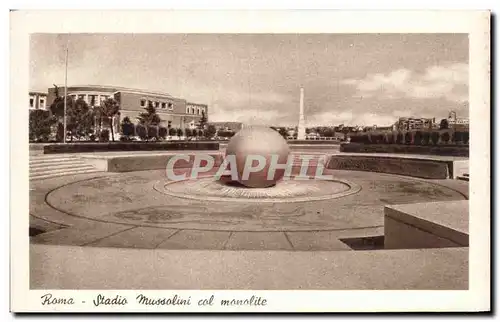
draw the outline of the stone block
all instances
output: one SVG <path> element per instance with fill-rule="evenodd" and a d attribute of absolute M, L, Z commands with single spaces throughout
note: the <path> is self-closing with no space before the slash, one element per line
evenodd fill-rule
<path fill-rule="evenodd" d="M 430 248 L 453 247 L 469 247 L 469 241 L 468 224 L 469 212 L 468 201 L 454 201 L 450 202 L 440 202 L 397 205 L 386 206 L 384 211 L 385 215 L 384 227 L 385 235 L 384 245 L 386 249 L 409 248 Z"/>

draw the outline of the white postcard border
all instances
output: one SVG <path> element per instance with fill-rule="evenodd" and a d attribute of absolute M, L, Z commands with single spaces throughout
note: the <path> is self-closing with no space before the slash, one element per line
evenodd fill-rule
<path fill-rule="evenodd" d="M 217 297 L 243 297 L 254 294 L 265 297 L 269 303 L 261 310 L 272 311 L 307 312 L 316 311 L 436 311 L 479 310 L 489 308 L 490 266 L 490 93 L 490 13 L 483 11 L 395 11 L 391 12 L 359 11 L 289 11 L 234 11 L 101 11 L 68 11 L 64 12 L 42 11 L 20 11 L 11 13 L 11 76 L 10 80 L 11 130 L 11 155 L 11 310 L 18 312 L 41 311 L 98 311 L 91 303 L 97 294 L 130 296 L 133 301 L 138 293 L 148 294 L 152 297 L 179 294 L 203 297 L 214 293 Z M 264 33 L 268 32 L 287 33 L 469 33 L 470 37 L 470 188 L 470 291 L 110 291 L 74 291 L 54 290 L 50 292 L 63 296 L 70 296 L 76 299 L 77 305 L 56 307 L 42 306 L 40 296 L 50 291 L 29 290 L 29 248 L 28 227 L 29 199 L 28 130 L 26 124 L 29 109 L 23 108 L 28 87 L 28 37 L 30 33 L 60 33 L 68 32 L 147 33 L 175 33 L 179 32 L 214 33 Z M 106 307 L 110 312 L 145 310 L 139 306 L 130 304 L 124 307 Z M 186 310 L 193 312 L 201 309 L 195 305 Z M 248 311 L 247 307 L 239 307 L 240 311 Z M 157 308 L 171 310 L 177 307 Z"/>

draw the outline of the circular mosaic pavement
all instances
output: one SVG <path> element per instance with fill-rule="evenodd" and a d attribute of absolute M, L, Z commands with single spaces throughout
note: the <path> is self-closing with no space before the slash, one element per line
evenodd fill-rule
<path fill-rule="evenodd" d="M 46 195 L 45 200 L 50 207 L 71 216 L 95 222 L 143 227 L 206 231 L 287 232 L 363 229 L 383 226 L 383 209 L 386 204 L 395 204 L 466 199 L 462 194 L 454 190 L 428 181 L 398 176 L 374 173 L 349 171 L 330 171 L 333 180 L 284 181 L 272 188 L 266 188 L 266 196 L 261 200 L 262 192 L 257 189 L 242 189 L 241 187 L 222 185 L 213 178 L 203 178 L 199 180 L 167 183 L 162 171 L 143 171 L 141 172 L 124 173 L 70 183 L 52 190 Z"/>

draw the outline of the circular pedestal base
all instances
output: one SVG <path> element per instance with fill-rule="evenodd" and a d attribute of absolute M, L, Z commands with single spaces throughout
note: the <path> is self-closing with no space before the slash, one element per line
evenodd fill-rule
<path fill-rule="evenodd" d="M 342 180 L 328 180 L 306 179 L 299 180 L 296 178 L 278 181 L 274 186 L 266 188 L 248 188 L 236 182 L 226 180 L 217 180 L 212 177 L 207 177 L 194 180 L 186 180 L 155 184 L 155 190 L 174 197 L 207 201 L 225 201 L 234 202 L 238 201 L 247 202 L 271 202 L 275 203 L 286 202 L 299 202 L 325 200 L 343 197 L 358 192 L 361 188 L 356 184 Z"/>

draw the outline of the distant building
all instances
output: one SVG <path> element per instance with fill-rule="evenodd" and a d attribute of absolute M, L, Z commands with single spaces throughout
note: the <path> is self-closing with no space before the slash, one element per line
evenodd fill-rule
<path fill-rule="evenodd" d="M 397 130 L 408 131 L 413 130 L 432 129 L 434 124 L 435 124 L 435 118 L 427 118 L 405 117 L 400 117 L 397 123 L 396 124 Z"/>
<path fill-rule="evenodd" d="M 448 125 L 451 127 L 455 126 L 464 127 L 468 127 L 469 125 L 469 118 L 457 118 L 456 112 L 454 111 L 450 111 L 448 118 Z"/>
<path fill-rule="evenodd" d="M 375 128 L 375 130 L 380 132 L 380 131 L 382 132 L 387 131 L 391 131 L 393 130 L 393 126 L 379 126 Z"/>
<path fill-rule="evenodd" d="M 217 130 L 223 130 L 237 132 L 242 129 L 243 125 L 241 122 L 210 122 L 209 124 L 214 126 Z"/>
<path fill-rule="evenodd" d="M 32 91 L 30 92 L 29 93 L 29 109 L 32 110 L 41 109 L 46 110 L 47 108 L 47 93 L 41 92 Z"/>

